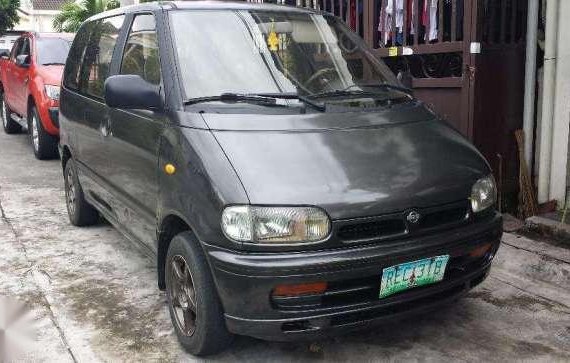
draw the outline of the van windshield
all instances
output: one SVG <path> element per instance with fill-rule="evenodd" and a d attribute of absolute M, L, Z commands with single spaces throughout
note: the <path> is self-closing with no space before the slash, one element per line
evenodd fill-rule
<path fill-rule="evenodd" d="M 343 92 L 362 91 L 363 87 L 372 86 L 375 92 L 382 93 L 390 92 L 391 88 L 377 86 L 388 85 L 398 86 L 395 77 L 384 63 L 375 58 L 362 40 L 334 17 L 295 11 L 273 11 L 194 10 L 192 11 L 171 11 L 171 21 L 178 62 L 187 99 L 218 96 L 227 93 L 250 94 L 296 94 L 320 99 L 324 95 L 338 95 Z"/>

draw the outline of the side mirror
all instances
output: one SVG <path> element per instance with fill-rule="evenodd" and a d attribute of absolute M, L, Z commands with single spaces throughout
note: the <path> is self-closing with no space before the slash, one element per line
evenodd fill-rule
<path fill-rule="evenodd" d="M 159 86 L 151 84 L 138 75 L 115 75 L 106 79 L 104 86 L 104 93 L 105 101 L 108 106 L 113 108 L 136 109 L 156 110 L 161 108 L 162 102 L 159 90 Z"/>
<path fill-rule="evenodd" d="M 28 55 L 17 55 L 15 61 L 16 65 L 20 67 L 29 67 L 29 62 L 30 56 Z"/>
<path fill-rule="evenodd" d="M 4 50 L 5 51 L 0 51 L 0 58 L 5 58 L 3 59 L 9 58 L 9 52 Z"/>

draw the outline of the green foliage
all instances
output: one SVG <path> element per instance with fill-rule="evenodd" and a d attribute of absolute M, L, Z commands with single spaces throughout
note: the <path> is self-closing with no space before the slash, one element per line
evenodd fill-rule
<path fill-rule="evenodd" d="M 92 16 L 104 11 L 120 7 L 120 2 L 117 0 L 82 0 L 78 2 L 73 1 L 65 3 L 62 7 L 61 13 L 60 13 L 54 18 L 53 27 L 60 32 L 76 32 L 79 28 L 82 22 Z"/>
<path fill-rule="evenodd" d="M 20 0 L 0 0 L 0 35 L 3 35 L 6 31 L 11 29 L 17 24 L 19 20 L 19 16 L 17 10 L 20 5 Z"/>

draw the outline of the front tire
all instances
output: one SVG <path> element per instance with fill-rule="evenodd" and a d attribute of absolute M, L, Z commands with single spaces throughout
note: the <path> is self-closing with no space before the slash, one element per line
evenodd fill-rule
<path fill-rule="evenodd" d="M 206 258 L 195 236 L 190 232 L 183 232 L 174 237 L 169 246 L 166 261 L 166 289 L 171 319 L 178 339 L 185 350 L 194 355 L 201 356 L 217 353 L 228 347 L 232 338 L 226 327 L 223 310 Z"/>
<path fill-rule="evenodd" d="M 70 222 L 76 226 L 87 226 L 96 224 L 99 219 L 99 214 L 85 199 L 77 174 L 73 159 L 69 159 L 65 165 L 64 174 L 64 184 L 67 210 Z"/>
<path fill-rule="evenodd" d="M 43 127 L 36 108 L 32 106 L 30 112 L 28 123 L 29 134 L 35 157 L 40 160 L 52 159 L 57 157 L 57 139 L 53 136 L 47 133 Z"/>
<path fill-rule="evenodd" d="M 3 128 L 6 134 L 15 134 L 21 132 L 21 126 L 13 120 L 10 116 L 11 112 L 6 103 L 4 97 L 4 93 L 0 93 L 0 111 L 2 120 Z"/>

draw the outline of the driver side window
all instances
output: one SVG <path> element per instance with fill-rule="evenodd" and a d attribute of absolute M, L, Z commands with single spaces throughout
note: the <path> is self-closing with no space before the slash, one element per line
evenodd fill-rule
<path fill-rule="evenodd" d="M 16 62 L 17 58 L 20 56 L 25 56 L 24 64 L 30 64 L 31 60 L 31 56 L 30 58 L 31 52 L 30 39 L 28 38 L 23 38 L 16 44 L 18 44 L 13 56 L 13 61 Z"/>
<path fill-rule="evenodd" d="M 16 56 L 18 55 L 22 47 L 23 43 L 23 38 L 20 38 L 15 42 L 11 53 L 11 57 L 10 57 L 12 61 L 15 61 Z"/>
<path fill-rule="evenodd" d="M 27 55 L 28 56 L 31 54 L 30 49 L 30 42 L 29 38 L 25 37 L 27 38 L 22 38 L 17 41 L 14 46 L 14 49 L 12 55 L 12 60 L 15 60 L 17 56 L 23 55 Z"/>
<path fill-rule="evenodd" d="M 30 39 L 28 38 L 24 38 L 23 40 L 23 44 L 20 50 L 17 55 L 23 55 L 30 56 L 31 52 L 30 51 Z"/>
<path fill-rule="evenodd" d="M 161 81 L 160 65 L 155 20 L 153 15 L 149 14 L 135 15 L 135 17 L 130 30 L 124 52 L 120 74 L 129 75 L 138 75 L 145 80 L 150 83 L 158 85 Z"/>

